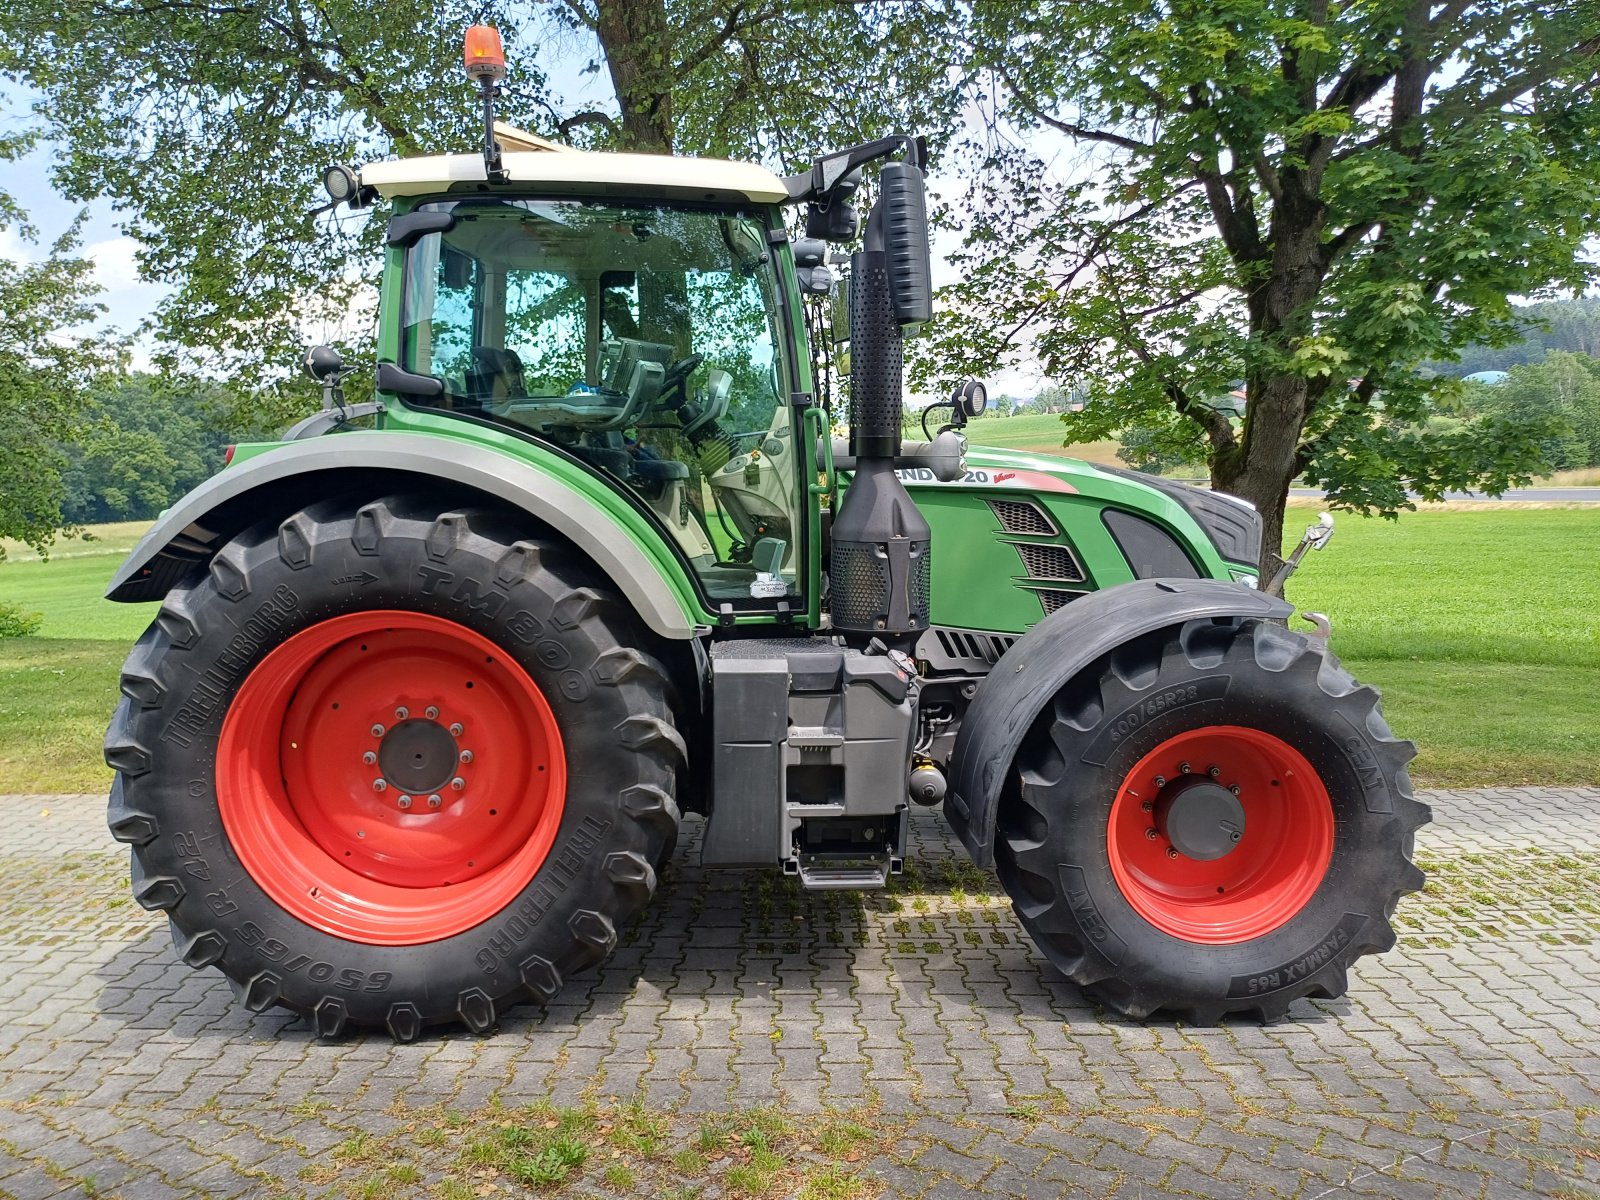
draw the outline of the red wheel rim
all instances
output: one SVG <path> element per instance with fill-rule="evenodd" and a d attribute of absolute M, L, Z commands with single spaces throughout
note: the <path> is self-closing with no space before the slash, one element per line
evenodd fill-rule
<path fill-rule="evenodd" d="M 1208 726 L 1168 738 L 1141 759 L 1127 775 L 1112 804 L 1108 833 L 1109 864 L 1127 902 L 1148 922 L 1172 936 L 1203 944 L 1235 944 L 1270 933 L 1292 919 L 1314 895 L 1326 874 L 1334 841 L 1334 811 L 1325 785 L 1303 755 L 1270 733 L 1237 726 Z M 1195 773 L 1233 792 L 1243 812 L 1243 827 L 1233 848 L 1214 859 L 1197 859 L 1177 851 L 1163 822 L 1174 789 L 1192 785 Z"/>
<path fill-rule="evenodd" d="M 566 788 L 565 757 L 555 715 L 529 675 L 483 636 L 443 618 L 401 611 L 375 611 L 332 618 L 293 636 L 271 652 L 246 678 L 224 720 L 217 755 L 216 781 L 221 819 L 240 861 L 258 885 L 285 911 L 313 927 L 349 940 L 382 945 L 418 944 L 458 934 L 502 911 L 527 885 L 546 859 L 562 815 Z"/>

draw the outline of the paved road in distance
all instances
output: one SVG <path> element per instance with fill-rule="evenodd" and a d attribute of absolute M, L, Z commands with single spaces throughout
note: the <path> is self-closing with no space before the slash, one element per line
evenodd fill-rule
<path fill-rule="evenodd" d="M 1576 502 L 1589 502 L 1600 503 L 1600 487 L 1552 487 L 1542 488 L 1510 489 L 1498 496 L 1469 492 L 1448 492 L 1445 497 L 1451 501 L 1503 501 L 1561 503 Z M 1289 495 L 1293 497 L 1320 497 L 1324 495 L 1322 489 L 1306 488 L 1290 488 Z M 1416 494 L 1411 493 L 1411 499 L 1417 499 Z"/>

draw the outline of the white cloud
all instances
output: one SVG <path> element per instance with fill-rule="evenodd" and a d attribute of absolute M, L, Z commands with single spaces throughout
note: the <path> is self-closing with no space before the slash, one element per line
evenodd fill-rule
<path fill-rule="evenodd" d="M 18 263 L 25 263 L 31 260 L 28 244 L 21 239 L 11 227 L 0 228 L 0 259 L 7 260 Z"/>
<path fill-rule="evenodd" d="M 121 236 L 87 245 L 82 253 L 94 262 L 94 279 L 108 293 L 128 291 L 141 286 L 144 282 L 140 276 L 136 259 L 139 243 L 131 237 Z"/>

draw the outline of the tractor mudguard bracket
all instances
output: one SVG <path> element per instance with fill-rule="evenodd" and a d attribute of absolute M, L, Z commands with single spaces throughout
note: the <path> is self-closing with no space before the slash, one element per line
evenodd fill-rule
<path fill-rule="evenodd" d="M 1236 617 L 1284 620 L 1295 610 L 1284 601 L 1238 584 L 1220 580 L 1154 579 L 1122 584 L 1088 595 L 1048 616 L 1006 651 L 982 682 L 962 722 L 951 760 L 951 788 L 945 804 L 946 815 L 980 868 L 993 865 L 993 842 L 998 798 L 1019 747 L 1034 719 L 1060 688 L 1097 658 L 1140 635 L 1198 619 Z"/>

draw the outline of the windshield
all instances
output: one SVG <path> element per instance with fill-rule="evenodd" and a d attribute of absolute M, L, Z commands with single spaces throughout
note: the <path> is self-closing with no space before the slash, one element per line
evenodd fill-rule
<path fill-rule="evenodd" d="M 660 206 L 626 207 L 576 200 L 486 200 L 433 203 L 423 208 L 453 214 L 452 228 L 422 237 L 407 253 L 402 311 L 402 366 L 445 383 L 438 407 L 517 427 L 555 442 L 629 488 L 662 520 L 715 599 L 781 599 L 768 575 L 792 583 L 799 523 L 792 417 L 786 394 L 777 283 L 763 223 L 745 213 Z"/>

